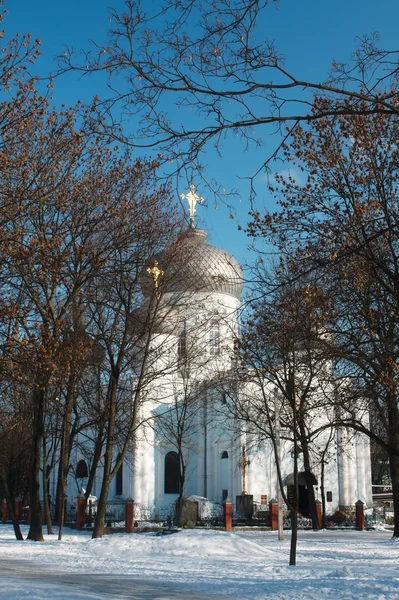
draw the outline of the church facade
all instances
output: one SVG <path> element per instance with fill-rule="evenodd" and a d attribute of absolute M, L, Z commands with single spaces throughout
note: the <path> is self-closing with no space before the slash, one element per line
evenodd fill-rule
<path fill-rule="evenodd" d="M 256 505 L 277 497 L 278 485 L 275 454 L 271 442 L 266 439 L 260 441 L 257 432 L 237 421 L 229 409 L 229 399 L 242 395 L 241 401 L 249 401 L 258 393 L 257 385 L 237 382 L 234 346 L 238 331 L 238 312 L 242 290 L 242 268 L 230 254 L 208 243 L 206 233 L 191 226 L 180 237 L 173 248 L 156 258 L 143 275 L 143 293 L 148 298 L 155 291 L 160 297 L 159 315 L 152 340 L 150 368 L 154 375 L 151 388 L 141 406 L 140 426 L 120 472 L 112 484 L 110 498 L 133 498 L 135 503 L 155 513 L 161 508 L 172 504 L 182 491 L 185 497 L 200 496 L 218 504 L 229 498 L 233 501 L 244 492 L 252 496 Z M 364 436 L 344 430 L 324 429 L 316 440 L 319 448 L 326 446 L 323 463 L 315 458 L 311 466 L 316 500 L 324 493 L 327 515 L 340 508 L 352 508 L 358 500 L 371 505 L 371 475 L 369 442 Z M 292 441 L 282 431 L 280 456 L 283 481 L 287 488 L 293 483 Z M 299 485 L 300 499 L 306 496 L 306 487 L 299 459 Z M 93 494 L 99 494 L 95 484 Z M 324 419 L 316 414 L 315 419 Z"/>
<path fill-rule="evenodd" d="M 208 243 L 207 232 L 194 228 L 195 196 L 193 188 L 187 198 L 190 202 L 191 223 L 174 244 L 150 262 L 142 276 L 142 288 L 146 306 L 156 297 L 157 312 L 155 325 L 151 340 L 151 359 L 147 368 L 151 375 L 151 384 L 140 405 L 139 427 L 123 464 L 111 486 L 109 500 L 131 498 L 149 514 L 173 504 L 180 495 L 202 497 L 220 505 L 227 497 L 233 501 L 244 493 L 252 496 L 255 505 L 267 502 L 278 496 L 278 485 L 275 448 L 267 436 L 261 439 L 256 429 L 244 424 L 231 409 L 232 404 L 250 405 L 260 392 L 259 382 L 252 383 L 249 376 L 240 381 L 234 351 L 239 329 L 238 317 L 243 284 L 241 267 L 229 253 Z M 316 411 L 311 417 L 320 432 L 315 440 L 319 453 L 314 453 L 311 468 L 316 500 L 324 494 L 326 513 L 353 507 L 358 500 L 371 505 L 371 466 L 369 441 L 362 434 L 324 427 L 323 415 Z M 293 482 L 293 445 L 288 432 L 282 428 L 279 454 L 283 482 L 287 490 Z M 70 500 L 77 496 L 76 481 L 84 487 L 85 456 L 80 452 L 78 443 L 73 459 L 82 472 L 69 487 Z M 299 455 L 299 482 L 300 510 L 306 514 L 306 484 Z M 100 472 L 94 483 L 92 494 L 98 496 L 102 479 Z M 274 391 L 269 385 L 267 392 L 272 398 Z"/>

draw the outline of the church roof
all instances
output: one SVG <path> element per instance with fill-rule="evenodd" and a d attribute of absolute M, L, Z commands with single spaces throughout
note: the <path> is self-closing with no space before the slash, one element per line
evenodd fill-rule
<path fill-rule="evenodd" d="M 164 273 L 160 281 L 163 292 L 171 292 L 175 293 L 192 292 L 220 293 L 230 295 L 238 299 L 241 295 L 243 286 L 242 269 L 238 262 L 227 252 L 208 243 L 206 231 L 190 227 L 179 234 L 176 244 L 154 257 L 150 262 L 153 266 L 155 259 Z M 147 271 L 142 286 L 145 295 L 150 295 L 153 289 L 153 281 Z"/>

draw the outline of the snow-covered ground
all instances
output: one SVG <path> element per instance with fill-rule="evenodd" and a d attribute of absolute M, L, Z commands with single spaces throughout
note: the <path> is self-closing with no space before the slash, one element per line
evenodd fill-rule
<path fill-rule="evenodd" d="M 31 600 L 81 600 L 105 598 L 171 599 L 224 598 L 263 600 L 270 597 L 274 600 L 374 600 L 399 599 L 399 543 L 386 531 L 359 532 L 351 531 L 299 532 L 297 567 L 288 567 L 289 535 L 280 543 L 275 532 L 249 532 L 233 534 L 208 530 L 183 531 L 169 536 L 158 536 L 151 534 L 113 534 L 98 540 L 91 540 L 89 534 L 66 531 L 62 542 L 57 541 L 56 536 L 46 536 L 45 543 L 16 542 L 10 525 L 0 525 L 0 599 L 19 600 L 27 597 Z M 143 587 L 133 585 L 133 579 L 141 581 Z"/>

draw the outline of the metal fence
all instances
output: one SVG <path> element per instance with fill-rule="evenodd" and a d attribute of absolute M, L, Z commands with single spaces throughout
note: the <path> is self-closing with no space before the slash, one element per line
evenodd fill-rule
<path fill-rule="evenodd" d="M 106 506 L 106 512 L 105 519 L 107 527 L 118 527 L 125 528 L 125 508 L 126 502 L 123 500 L 114 500 L 112 501 L 107 501 Z"/>
<path fill-rule="evenodd" d="M 139 503 L 134 503 L 134 518 L 136 527 L 143 527 L 153 525 L 172 525 L 175 523 L 176 515 L 176 501 L 165 505 L 160 505 L 154 504 L 149 506 Z"/>
<path fill-rule="evenodd" d="M 247 526 L 254 527 L 269 527 L 270 523 L 270 514 L 268 506 L 254 506 L 254 510 L 251 516 L 245 515 L 237 509 L 236 505 L 233 505 L 233 527 L 243 527 Z M 200 504 L 198 510 L 197 523 L 198 527 L 224 527 L 223 506 L 215 504 L 212 507 L 206 506 L 205 510 Z"/>
<path fill-rule="evenodd" d="M 365 520 L 366 526 L 371 527 L 378 525 L 393 525 L 394 521 L 394 515 L 393 508 L 388 506 L 378 504 L 370 508 L 365 510 Z"/>
<path fill-rule="evenodd" d="M 140 529 L 177 525 L 176 514 L 176 501 L 165 505 L 154 504 L 150 506 L 134 502 L 134 527 Z M 269 505 L 253 504 L 253 513 L 249 516 L 240 512 L 240 506 L 233 505 L 233 527 L 271 527 Z M 206 503 L 197 502 L 197 527 L 221 528 L 224 526 L 223 505 L 207 501 Z M 124 529 L 126 525 L 125 520 L 126 500 L 115 499 L 107 501 L 106 510 L 106 527 Z M 365 509 L 365 526 L 370 527 L 386 524 L 390 525 L 393 521 L 393 512 L 391 507 L 379 504 Z M 326 527 L 355 527 L 355 520 L 354 515 L 345 515 L 346 519 L 338 521 L 335 515 L 326 519 Z M 86 509 L 86 526 L 93 526 L 97 512 L 97 505 L 93 502 L 88 502 Z M 72 503 L 66 503 L 66 523 L 76 523 L 76 505 Z M 312 524 L 310 519 L 298 517 L 298 528 L 311 528 Z M 291 521 L 287 511 L 284 517 L 284 529 L 291 529 Z M 28 521 L 28 507 L 22 507 L 21 521 Z"/>

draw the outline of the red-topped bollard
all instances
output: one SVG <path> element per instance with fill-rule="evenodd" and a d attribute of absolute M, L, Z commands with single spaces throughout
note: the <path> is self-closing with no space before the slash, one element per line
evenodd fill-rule
<path fill-rule="evenodd" d="M 7 503 L 6 499 L 3 499 L 2 504 L 2 523 L 5 524 L 8 522 L 8 510 Z"/>
<path fill-rule="evenodd" d="M 227 497 L 223 505 L 223 515 L 224 525 L 225 531 L 230 532 L 234 531 L 233 530 L 233 515 L 232 504 L 231 502 Z"/>
<path fill-rule="evenodd" d="M 134 501 L 131 497 L 126 500 L 125 507 L 125 529 L 128 534 L 134 533 Z"/>
<path fill-rule="evenodd" d="M 86 520 L 86 499 L 85 495 L 82 491 L 79 495 L 77 502 L 77 529 L 80 530 L 84 527 Z"/>
<path fill-rule="evenodd" d="M 276 499 L 271 499 L 269 503 L 270 519 L 270 526 L 273 531 L 279 530 L 278 529 L 278 503 Z"/>
<path fill-rule="evenodd" d="M 320 530 L 322 527 L 323 520 L 322 517 L 322 503 L 319 499 L 315 501 L 317 517 L 318 527 Z"/>
<path fill-rule="evenodd" d="M 360 530 L 364 530 L 365 525 L 364 516 L 364 503 L 360 500 L 358 500 L 355 505 L 356 509 L 356 528 Z"/>

